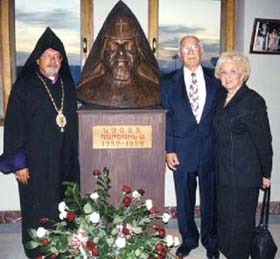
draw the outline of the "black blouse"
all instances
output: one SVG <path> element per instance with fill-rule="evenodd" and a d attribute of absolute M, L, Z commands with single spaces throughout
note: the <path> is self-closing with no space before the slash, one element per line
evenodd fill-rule
<path fill-rule="evenodd" d="M 217 178 L 218 184 L 223 185 L 245 187 L 253 187 L 261 185 L 262 177 L 270 178 L 272 167 L 272 158 L 273 154 L 272 147 L 272 140 L 266 106 L 264 99 L 257 93 L 249 88 L 244 84 L 237 92 L 228 104 L 224 108 L 225 94 L 220 95 L 217 101 L 217 107 L 216 114 L 214 118 L 214 125 L 216 141 L 215 157 Z"/>

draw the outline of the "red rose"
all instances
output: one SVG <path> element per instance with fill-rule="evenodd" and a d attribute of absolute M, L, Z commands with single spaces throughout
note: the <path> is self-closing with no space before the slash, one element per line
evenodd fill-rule
<path fill-rule="evenodd" d="M 165 230 L 163 229 L 159 229 L 158 231 L 158 235 L 160 238 L 164 238 L 165 236 Z"/>
<path fill-rule="evenodd" d="M 130 235 L 130 232 L 128 228 L 123 228 L 122 231 L 123 234 L 126 235 Z"/>
<path fill-rule="evenodd" d="M 47 246 L 49 242 L 48 239 L 41 239 L 40 241 L 42 246 L 44 247 Z"/>
<path fill-rule="evenodd" d="M 88 250 L 92 250 L 95 246 L 94 242 L 92 241 L 94 240 L 88 240 L 86 243 L 86 247 Z"/>
<path fill-rule="evenodd" d="M 57 255 L 56 254 L 52 254 L 50 257 L 50 259 L 56 259 L 57 257 Z"/>
<path fill-rule="evenodd" d="M 74 221 L 75 217 L 75 213 L 73 211 L 69 211 L 69 213 L 68 211 L 66 217 L 69 222 L 70 222 Z"/>
<path fill-rule="evenodd" d="M 123 200 L 123 204 L 127 207 L 129 207 L 131 203 L 132 200 L 131 197 L 127 196 L 125 196 Z"/>
<path fill-rule="evenodd" d="M 160 254 L 164 259 L 167 255 L 167 250 L 165 246 L 162 251 L 159 252 L 159 256 Z"/>
<path fill-rule="evenodd" d="M 43 259 L 43 257 L 41 256 L 37 256 L 36 259 Z"/>
<path fill-rule="evenodd" d="M 49 219 L 47 217 L 43 217 L 39 219 L 39 222 L 43 224 L 47 222 L 48 222 Z"/>
<path fill-rule="evenodd" d="M 164 245 L 161 243 L 157 243 L 155 247 L 156 251 L 160 252 L 161 251 L 164 249 Z"/>
<path fill-rule="evenodd" d="M 150 210 L 151 215 L 152 214 L 156 214 L 158 212 L 156 208 L 157 207 L 152 207 Z"/>
<path fill-rule="evenodd" d="M 92 252 L 92 256 L 98 256 L 99 254 L 99 248 L 98 247 L 94 247 L 91 251 Z"/>
<path fill-rule="evenodd" d="M 122 188 L 122 192 L 123 192 L 127 194 L 131 193 L 131 187 L 127 185 L 123 185 Z"/>
<path fill-rule="evenodd" d="M 98 170 L 97 169 L 93 170 L 92 174 L 94 175 L 92 176 L 98 176 L 102 173 Z"/>
<path fill-rule="evenodd" d="M 160 256 L 162 255 L 158 255 L 157 258 L 158 259 L 164 259 L 166 257 Z"/>

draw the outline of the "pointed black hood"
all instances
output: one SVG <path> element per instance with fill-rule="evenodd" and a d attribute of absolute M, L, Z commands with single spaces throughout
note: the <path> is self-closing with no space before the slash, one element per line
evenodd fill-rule
<path fill-rule="evenodd" d="M 63 59 L 61 65 L 61 67 L 59 73 L 61 76 L 70 78 L 72 79 L 69 66 L 68 61 L 64 47 L 63 43 L 62 42 L 52 30 L 48 27 L 46 29 L 37 42 L 37 43 L 34 49 L 27 60 L 17 78 L 17 80 L 34 73 L 36 71 L 38 71 L 38 66 L 36 62 L 36 61 L 46 49 L 51 48 L 57 51 L 59 51 Z"/>

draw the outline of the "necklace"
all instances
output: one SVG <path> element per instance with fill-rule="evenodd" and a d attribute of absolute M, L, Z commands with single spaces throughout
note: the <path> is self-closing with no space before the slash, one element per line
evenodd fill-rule
<path fill-rule="evenodd" d="M 62 92 L 61 102 L 61 106 L 59 110 L 52 96 L 50 91 L 43 78 L 37 73 L 38 78 L 39 78 L 46 90 L 53 105 L 53 106 L 57 113 L 56 119 L 56 123 L 60 129 L 61 132 L 64 132 L 64 127 L 66 126 L 67 122 L 65 115 L 63 114 L 64 96 L 64 86 L 62 78 L 60 79 Z"/>

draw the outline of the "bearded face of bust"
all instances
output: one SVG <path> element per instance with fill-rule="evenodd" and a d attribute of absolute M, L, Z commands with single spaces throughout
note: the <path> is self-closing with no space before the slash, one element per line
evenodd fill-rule
<path fill-rule="evenodd" d="M 137 48 L 137 34 L 134 29 L 135 29 L 129 20 L 125 17 L 116 17 L 114 22 L 111 23 L 108 27 L 105 38 L 105 42 L 103 52 L 103 61 L 105 65 L 109 71 L 112 75 L 113 79 L 120 83 L 124 84 L 128 84 L 131 82 L 132 76 L 135 73 L 136 69 L 140 62 L 139 54 Z"/>
<path fill-rule="evenodd" d="M 124 84 L 128 84 L 131 82 L 132 76 L 136 68 L 139 63 L 139 57 L 136 45 L 134 39 L 119 39 L 109 38 L 106 43 L 104 51 L 104 63 L 107 68 L 111 73 L 114 80 L 119 81 Z"/>

